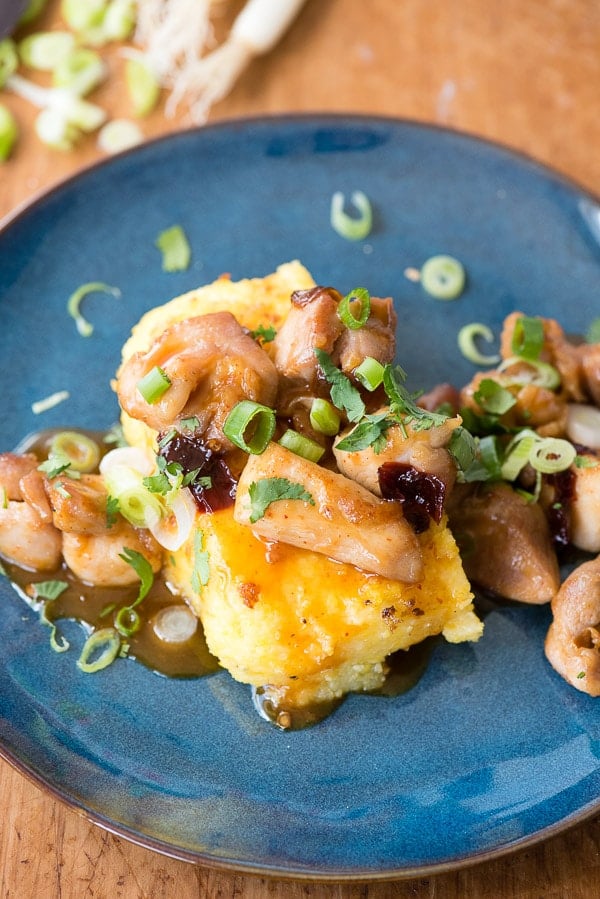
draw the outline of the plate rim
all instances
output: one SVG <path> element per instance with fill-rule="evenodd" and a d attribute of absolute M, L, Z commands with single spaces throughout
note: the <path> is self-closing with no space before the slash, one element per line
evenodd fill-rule
<path fill-rule="evenodd" d="M 32 765 L 0 741 L 0 757 L 29 782 L 91 823 L 142 848 L 173 859 L 226 872 L 308 882 L 357 882 L 364 883 L 411 879 L 448 873 L 508 856 L 566 832 L 592 818 L 600 810 L 600 796 L 561 819 L 534 832 L 501 845 L 444 861 L 405 867 L 390 867 L 375 869 L 365 867 L 318 870 L 293 863 L 288 865 L 260 862 L 252 863 L 221 857 L 202 851 L 188 849 L 136 831 L 103 815 L 55 784 L 51 783 Z M 255 127 L 285 129 L 289 126 L 361 126 L 401 128 L 406 127 L 432 135 L 441 134 L 495 151 L 584 199 L 600 204 L 600 196 L 577 180 L 526 151 L 497 140 L 457 127 L 405 117 L 364 113 L 363 112 L 289 112 L 224 118 L 206 125 L 178 128 L 151 138 L 120 153 L 97 159 L 38 191 L 21 202 L 0 219 L 0 238 L 14 225 L 55 196 L 125 157 L 132 157 L 165 143 L 229 131 L 241 133 Z"/>

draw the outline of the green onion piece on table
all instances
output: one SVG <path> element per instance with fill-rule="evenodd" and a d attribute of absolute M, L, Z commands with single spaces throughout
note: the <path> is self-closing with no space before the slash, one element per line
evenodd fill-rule
<path fill-rule="evenodd" d="M 462 293 L 465 287 L 466 275 L 463 265 L 456 258 L 446 255 L 437 255 L 428 259 L 421 268 L 420 277 L 421 284 L 426 293 L 438 300 L 452 300 L 458 298 Z"/>
<path fill-rule="evenodd" d="M 48 32 L 38 32 L 27 36 L 18 45 L 19 54 L 23 63 L 30 68 L 42 71 L 51 71 L 67 56 L 75 49 L 75 37 L 71 32 L 63 31 L 50 31 Z"/>
<path fill-rule="evenodd" d="M 249 400 L 243 400 L 235 405 L 227 416 L 223 428 L 223 433 L 233 444 L 249 453 L 259 455 L 266 449 L 274 434 L 276 421 L 274 411 L 267 407 Z"/>
<path fill-rule="evenodd" d="M 343 192 L 335 192 L 332 197 L 330 211 L 330 220 L 332 228 L 341 236 L 349 240 L 356 241 L 365 239 L 372 230 L 372 210 L 370 202 L 366 195 L 361 191 L 354 191 L 351 195 L 351 201 L 357 212 L 358 216 L 350 216 L 344 210 L 345 199 Z"/>
<path fill-rule="evenodd" d="M 18 68 L 19 62 L 17 50 L 14 41 L 10 38 L 5 38 L 0 41 L 0 88 L 2 88 L 10 76 L 14 74 Z"/>
<path fill-rule="evenodd" d="M 125 81 L 127 89 L 133 108 L 133 112 L 136 117 L 142 117 L 147 115 L 156 107 L 160 94 L 160 85 L 153 71 L 142 58 L 130 58 L 126 60 L 125 71 Z"/>
<path fill-rule="evenodd" d="M 10 156 L 19 134 L 18 125 L 11 111 L 4 105 L 0 103 L 0 162 L 6 161 Z"/>
<path fill-rule="evenodd" d="M 71 91 L 80 97 L 86 95 L 96 88 L 106 77 L 107 69 L 101 58 L 95 51 L 85 48 L 77 48 L 59 61 L 53 71 L 53 85 L 58 88 L 63 88 Z"/>

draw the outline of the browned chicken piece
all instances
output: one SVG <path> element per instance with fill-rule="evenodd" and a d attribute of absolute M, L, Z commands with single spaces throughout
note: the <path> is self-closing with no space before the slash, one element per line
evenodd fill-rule
<path fill-rule="evenodd" d="M 448 383 L 443 383 L 436 386 L 431 390 L 421 396 L 417 399 L 417 404 L 421 407 L 429 411 L 436 411 L 441 405 L 449 405 L 455 414 L 459 411 L 460 405 L 460 393 L 457 388 Z"/>
<path fill-rule="evenodd" d="M 51 507 L 55 526 L 64 533 L 89 534 L 101 534 L 107 531 L 107 504 L 108 496 L 102 475 L 85 474 L 76 480 L 59 477 L 46 481 L 46 491 Z"/>
<path fill-rule="evenodd" d="M 314 386 L 317 378 L 317 360 L 314 352 L 315 348 L 320 349 L 331 355 L 336 342 L 344 330 L 344 326 L 337 314 L 337 309 L 341 296 L 335 289 L 323 287 L 316 287 L 294 292 L 291 297 L 291 308 L 282 326 L 279 330 L 272 344 L 276 369 L 286 380 Z"/>
<path fill-rule="evenodd" d="M 31 472 L 36 470 L 39 462 L 35 454 L 31 453 L 20 454 L 8 452 L 0 453 L 0 487 L 6 491 L 6 498 L 10 500 L 23 500 L 20 484 L 21 479 Z"/>
<path fill-rule="evenodd" d="M 62 551 L 65 562 L 74 574 L 84 582 L 98 586 L 124 586 L 136 583 L 140 579 L 134 569 L 120 557 L 126 548 L 144 556 L 155 572 L 160 570 L 162 563 L 162 551 L 150 533 L 142 529 L 137 529 L 121 518 L 110 529 L 106 528 L 99 534 L 65 532 L 62 536 Z"/>
<path fill-rule="evenodd" d="M 267 354 L 229 312 L 218 312 L 181 321 L 166 329 L 147 352 L 135 354 L 123 364 L 118 376 L 117 390 L 121 406 L 131 417 L 139 419 L 159 432 L 184 419 L 195 417 L 198 421 L 196 433 L 210 450 L 231 449 L 231 444 L 223 434 L 222 427 L 229 412 L 238 402 L 246 399 L 270 406 L 274 403 L 277 391 L 277 371 Z M 157 366 L 162 369 L 170 380 L 170 386 L 156 403 L 146 403 L 137 386 L 139 381 Z"/>
<path fill-rule="evenodd" d="M 381 500 L 355 482 L 306 460 L 272 442 L 263 454 L 250 457 L 239 481 L 233 517 L 239 523 L 250 526 L 256 535 L 268 541 L 281 542 L 323 554 L 335 560 L 348 563 L 391 579 L 411 583 L 418 581 L 422 574 L 422 556 L 418 541 L 412 529 L 404 519 L 399 504 Z M 280 500 L 271 503 L 257 521 L 251 522 L 251 485 L 270 478 L 282 478 L 299 485 L 310 495 L 314 504 L 300 499 Z"/>
<path fill-rule="evenodd" d="M 509 388 L 515 397 L 516 404 L 500 417 L 500 422 L 508 427 L 528 427 L 536 429 L 543 436 L 560 436 L 565 433 L 567 417 L 567 402 L 564 394 L 559 394 L 550 389 L 532 384 L 527 384 L 521 387 Z M 475 394 L 479 389 L 483 379 L 492 379 L 502 386 L 506 386 L 507 373 L 494 370 L 477 372 L 470 383 L 461 390 L 461 405 L 470 408 L 477 414 L 482 414 L 483 410 L 475 398 Z"/>
<path fill-rule="evenodd" d="M 445 448 L 449 441 L 453 432 L 462 423 L 460 417 L 456 417 L 428 430 L 414 431 L 409 424 L 403 429 L 395 425 L 387 430 L 385 446 L 377 453 L 372 446 L 360 451 L 348 452 L 337 449 L 337 445 L 352 429 L 341 433 L 334 444 L 334 455 L 339 469 L 346 477 L 350 478 L 378 496 L 382 496 L 379 469 L 387 463 L 405 463 L 420 472 L 437 477 L 443 484 L 447 495 L 455 484 L 457 469 L 453 459 Z"/>
<path fill-rule="evenodd" d="M 498 484 L 459 487 L 453 492 L 449 506 L 450 527 L 460 548 L 465 572 L 473 583 L 502 597 L 532 604 L 548 603 L 556 593 L 560 584 L 559 570 L 547 521 L 538 503 L 530 503 L 505 483 Z"/>
<path fill-rule="evenodd" d="M 568 399 L 581 402 L 586 398 L 584 380 L 580 362 L 578 348 L 568 340 L 562 328 L 556 320 L 547 318 L 542 318 L 544 333 L 544 346 L 540 356 L 541 360 L 550 364 L 557 369 L 561 377 L 562 390 Z M 517 311 L 512 313 L 505 319 L 501 339 L 500 351 L 503 359 L 507 359 L 513 356 L 512 343 L 515 325 L 518 319 L 524 317 L 523 313 Z"/>
<path fill-rule="evenodd" d="M 371 310 L 370 315 L 363 327 L 356 329 L 344 329 L 334 348 L 334 360 L 347 375 L 352 375 L 356 368 L 368 357 L 376 358 L 383 365 L 393 362 L 395 352 L 395 332 L 397 319 L 391 298 L 371 298 Z"/>
<path fill-rule="evenodd" d="M 600 696 L 600 557 L 579 566 L 566 579 L 552 602 L 553 621 L 549 629 L 545 643 L 545 653 L 551 665 L 570 684 L 579 690 L 593 696 Z"/>
<path fill-rule="evenodd" d="M 580 458 L 585 462 L 572 468 L 575 475 L 575 487 L 570 509 L 570 535 L 571 543 L 576 547 L 583 550 L 596 553 L 600 552 L 600 456 L 588 454 L 582 454 Z"/>
<path fill-rule="evenodd" d="M 600 343 L 593 344 L 582 344 L 578 349 L 586 389 L 590 397 L 593 401 L 595 405 L 600 406 Z"/>

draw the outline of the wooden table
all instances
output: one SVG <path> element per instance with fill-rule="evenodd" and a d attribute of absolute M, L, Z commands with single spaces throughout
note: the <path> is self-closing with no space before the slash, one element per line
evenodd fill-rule
<path fill-rule="evenodd" d="M 595 192 L 600 192 L 600 114 L 600 6 L 588 0 L 443 0 L 310 0 L 294 26 L 275 51 L 254 63 L 231 95 L 212 110 L 211 119 L 295 111 L 341 111 L 385 114 L 444 124 L 502 142 L 553 166 Z M 312 897 L 316 899 L 382 899 L 386 897 L 477 897 L 578 899 L 599 896 L 600 818 L 592 819 L 548 841 L 514 855 L 454 872 L 412 881 L 367 885 L 282 882 L 187 865 L 155 854 L 105 832 L 48 796 L 0 761 L 0 899 L 55 899 L 160 897 Z M 12 161 L 0 168 L 0 215 L 6 214 L 39 191 L 95 160 L 100 155 L 92 138 L 70 154 L 53 153 L 38 143 L 31 130 L 32 111 L 13 97 L 5 98 L 23 125 L 23 136 Z M 120 64 L 114 56 L 114 75 L 97 96 L 114 112 L 126 112 Z M 142 124 L 148 137 L 186 125 L 182 119 L 166 120 L 160 109 Z M 45 23 L 56 23 L 58 2 L 51 2 Z M 241 3 L 235 2 L 221 24 L 222 29 Z"/>

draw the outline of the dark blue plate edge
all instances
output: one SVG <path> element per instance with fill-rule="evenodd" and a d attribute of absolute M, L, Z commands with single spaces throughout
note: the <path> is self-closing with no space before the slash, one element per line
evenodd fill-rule
<path fill-rule="evenodd" d="M 282 879 L 318 882 L 365 882 L 405 880 L 445 873 L 488 862 L 533 846 L 577 826 L 597 814 L 600 808 L 600 797 L 568 816 L 524 838 L 513 840 L 495 848 L 436 863 L 411 867 L 375 870 L 368 868 L 329 870 L 325 872 L 301 866 L 255 865 L 183 848 L 146 835 L 142 835 L 108 818 L 51 784 L 32 767 L 0 743 L 0 757 L 35 785 L 95 825 L 138 846 L 177 860 L 230 872 Z M 176 130 L 153 138 L 116 155 L 97 160 L 35 194 L 0 220 L 0 239 L 8 228 L 62 191 L 98 170 L 111 165 L 116 158 L 135 155 L 147 148 L 185 138 L 195 134 L 235 131 L 256 127 L 299 125 L 313 126 L 388 127 L 407 127 L 435 134 L 451 136 L 492 149 L 584 199 L 600 204 L 600 196 L 550 165 L 541 162 L 526 152 L 464 130 L 414 119 L 360 113 L 352 114 L 323 112 L 319 113 L 294 113 L 228 118 L 208 125 Z"/>

